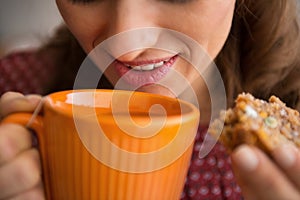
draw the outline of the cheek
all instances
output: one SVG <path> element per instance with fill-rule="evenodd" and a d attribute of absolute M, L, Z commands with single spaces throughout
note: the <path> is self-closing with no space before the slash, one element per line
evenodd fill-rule
<path fill-rule="evenodd" d="M 211 15 L 211 25 L 209 26 L 208 27 L 210 31 L 209 36 L 209 40 L 207 48 L 207 50 L 209 54 L 212 58 L 215 58 L 223 46 L 228 37 L 232 24 L 233 17 L 235 4 L 235 1 L 228 1 L 229 3 L 222 6 L 216 11 L 218 12 L 212 12 Z"/>
<path fill-rule="evenodd" d="M 224 1 L 216 0 L 210 0 L 205 3 L 205 5 L 202 4 L 202 9 L 195 8 L 194 11 L 196 17 L 190 19 L 191 23 L 186 29 L 191 30 L 190 35 L 202 45 L 202 46 L 213 60 L 220 51 L 224 44 L 229 34 L 231 28 L 234 10 L 235 4 L 235 0 L 222 0 Z M 188 27 L 195 27 L 192 29 Z"/>
<path fill-rule="evenodd" d="M 99 31 L 91 29 L 88 28 L 90 27 L 85 27 L 85 25 L 72 24 L 68 24 L 68 26 L 70 30 L 73 34 L 84 50 L 87 54 L 91 51 L 93 50 L 94 46 L 95 40 L 99 35 Z"/>
<path fill-rule="evenodd" d="M 102 32 L 105 28 L 105 20 L 106 18 L 101 15 L 101 10 L 87 8 L 83 8 L 75 5 L 71 5 L 71 4 L 67 2 L 63 2 L 63 0 L 57 0 L 57 5 L 66 25 L 78 41 L 86 53 L 89 53 L 93 49 L 94 45 L 94 41 L 99 38 Z"/>
<path fill-rule="evenodd" d="M 214 2 L 219 2 L 219 4 L 212 4 L 207 10 L 207 12 L 210 17 L 210 24 L 214 25 L 214 27 L 218 27 L 223 24 L 226 23 L 227 25 L 229 21 L 229 24 L 232 20 L 233 15 L 235 6 L 235 0 L 225 0 L 221 3 L 217 0 Z"/>

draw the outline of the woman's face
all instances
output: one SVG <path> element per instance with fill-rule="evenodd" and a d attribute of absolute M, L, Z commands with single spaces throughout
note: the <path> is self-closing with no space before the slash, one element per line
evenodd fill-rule
<path fill-rule="evenodd" d="M 210 58 L 214 59 L 221 49 L 228 36 L 231 26 L 234 10 L 235 0 L 56 0 L 59 9 L 67 25 L 87 53 L 91 52 L 97 45 L 109 38 L 125 31 L 143 28 L 154 27 L 168 29 L 184 34 L 196 41 L 205 49 Z M 174 69 L 192 82 L 196 79 L 195 70 L 188 61 L 179 56 L 186 51 L 188 45 L 181 41 L 183 48 L 177 46 L 176 50 L 166 51 L 155 48 L 146 48 L 128 52 L 120 56 L 116 56 L 113 51 L 109 51 L 115 62 L 112 63 L 105 73 L 106 76 L 114 85 L 120 77 L 129 71 L 133 72 L 126 77 L 129 84 L 142 86 L 139 90 L 157 93 L 164 93 L 164 88 L 154 84 L 168 74 L 169 68 Z M 145 40 L 160 41 L 161 34 L 152 34 L 146 37 L 140 36 L 139 41 Z M 123 42 L 118 40 L 119 44 Z"/>

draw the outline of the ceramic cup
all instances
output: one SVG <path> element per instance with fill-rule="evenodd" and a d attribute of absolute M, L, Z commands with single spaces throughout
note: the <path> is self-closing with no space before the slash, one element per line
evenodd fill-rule
<path fill-rule="evenodd" d="M 42 162 L 43 176 L 48 200 L 145 200 L 174 200 L 179 199 L 183 188 L 192 152 L 194 138 L 196 134 L 200 116 L 199 111 L 194 105 L 178 99 L 140 92 L 96 89 L 98 90 L 80 90 L 64 91 L 51 94 L 43 98 L 42 114 L 35 116 L 29 113 L 18 113 L 10 115 L 4 119 L 2 123 L 18 123 L 33 129 L 37 134 Z"/>

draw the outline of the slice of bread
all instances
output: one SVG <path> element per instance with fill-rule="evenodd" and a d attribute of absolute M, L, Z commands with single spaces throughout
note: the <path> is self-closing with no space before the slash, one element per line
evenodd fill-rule
<path fill-rule="evenodd" d="M 254 98 L 250 93 L 242 93 L 237 97 L 234 107 L 220 113 L 220 117 L 213 122 L 208 131 L 211 134 L 221 142 L 230 152 L 239 145 L 244 143 L 252 145 L 255 145 L 268 153 L 278 146 L 288 143 L 293 143 L 300 149 L 300 121 L 299 112 L 286 106 L 280 99 L 274 96 L 271 96 L 268 102 L 266 101 Z"/>

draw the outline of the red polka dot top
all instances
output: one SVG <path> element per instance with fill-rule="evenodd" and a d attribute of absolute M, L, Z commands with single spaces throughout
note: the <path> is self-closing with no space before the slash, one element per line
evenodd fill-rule
<path fill-rule="evenodd" d="M 7 91 L 12 91 L 21 92 L 25 94 L 35 93 L 38 94 L 44 94 L 44 88 L 49 85 L 51 80 L 53 80 L 54 70 L 54 66 L 50 64 L 48 56 L 37 55 L 34 50 L 33 51 L 29 51 L 13 53 L 6 56 L 0 59 L 0 95 Z"/>
<path fill-rule="evenodd" d="M 240 187 L 236 184 L 235 178 L 232 171 L 230 158 L 226 152 L 225 148 L 221 144 L 217 143 L 207 156 L 201 159 L 199 157 L 199 151 L 203 141 L 207 133 L 207 127 L 199 127 L 197 135 L 195 141 L 193 153 L 184 189 L 182 193 L 181 200 L 238 200 L 243 199 L 241 193 Z"/>

